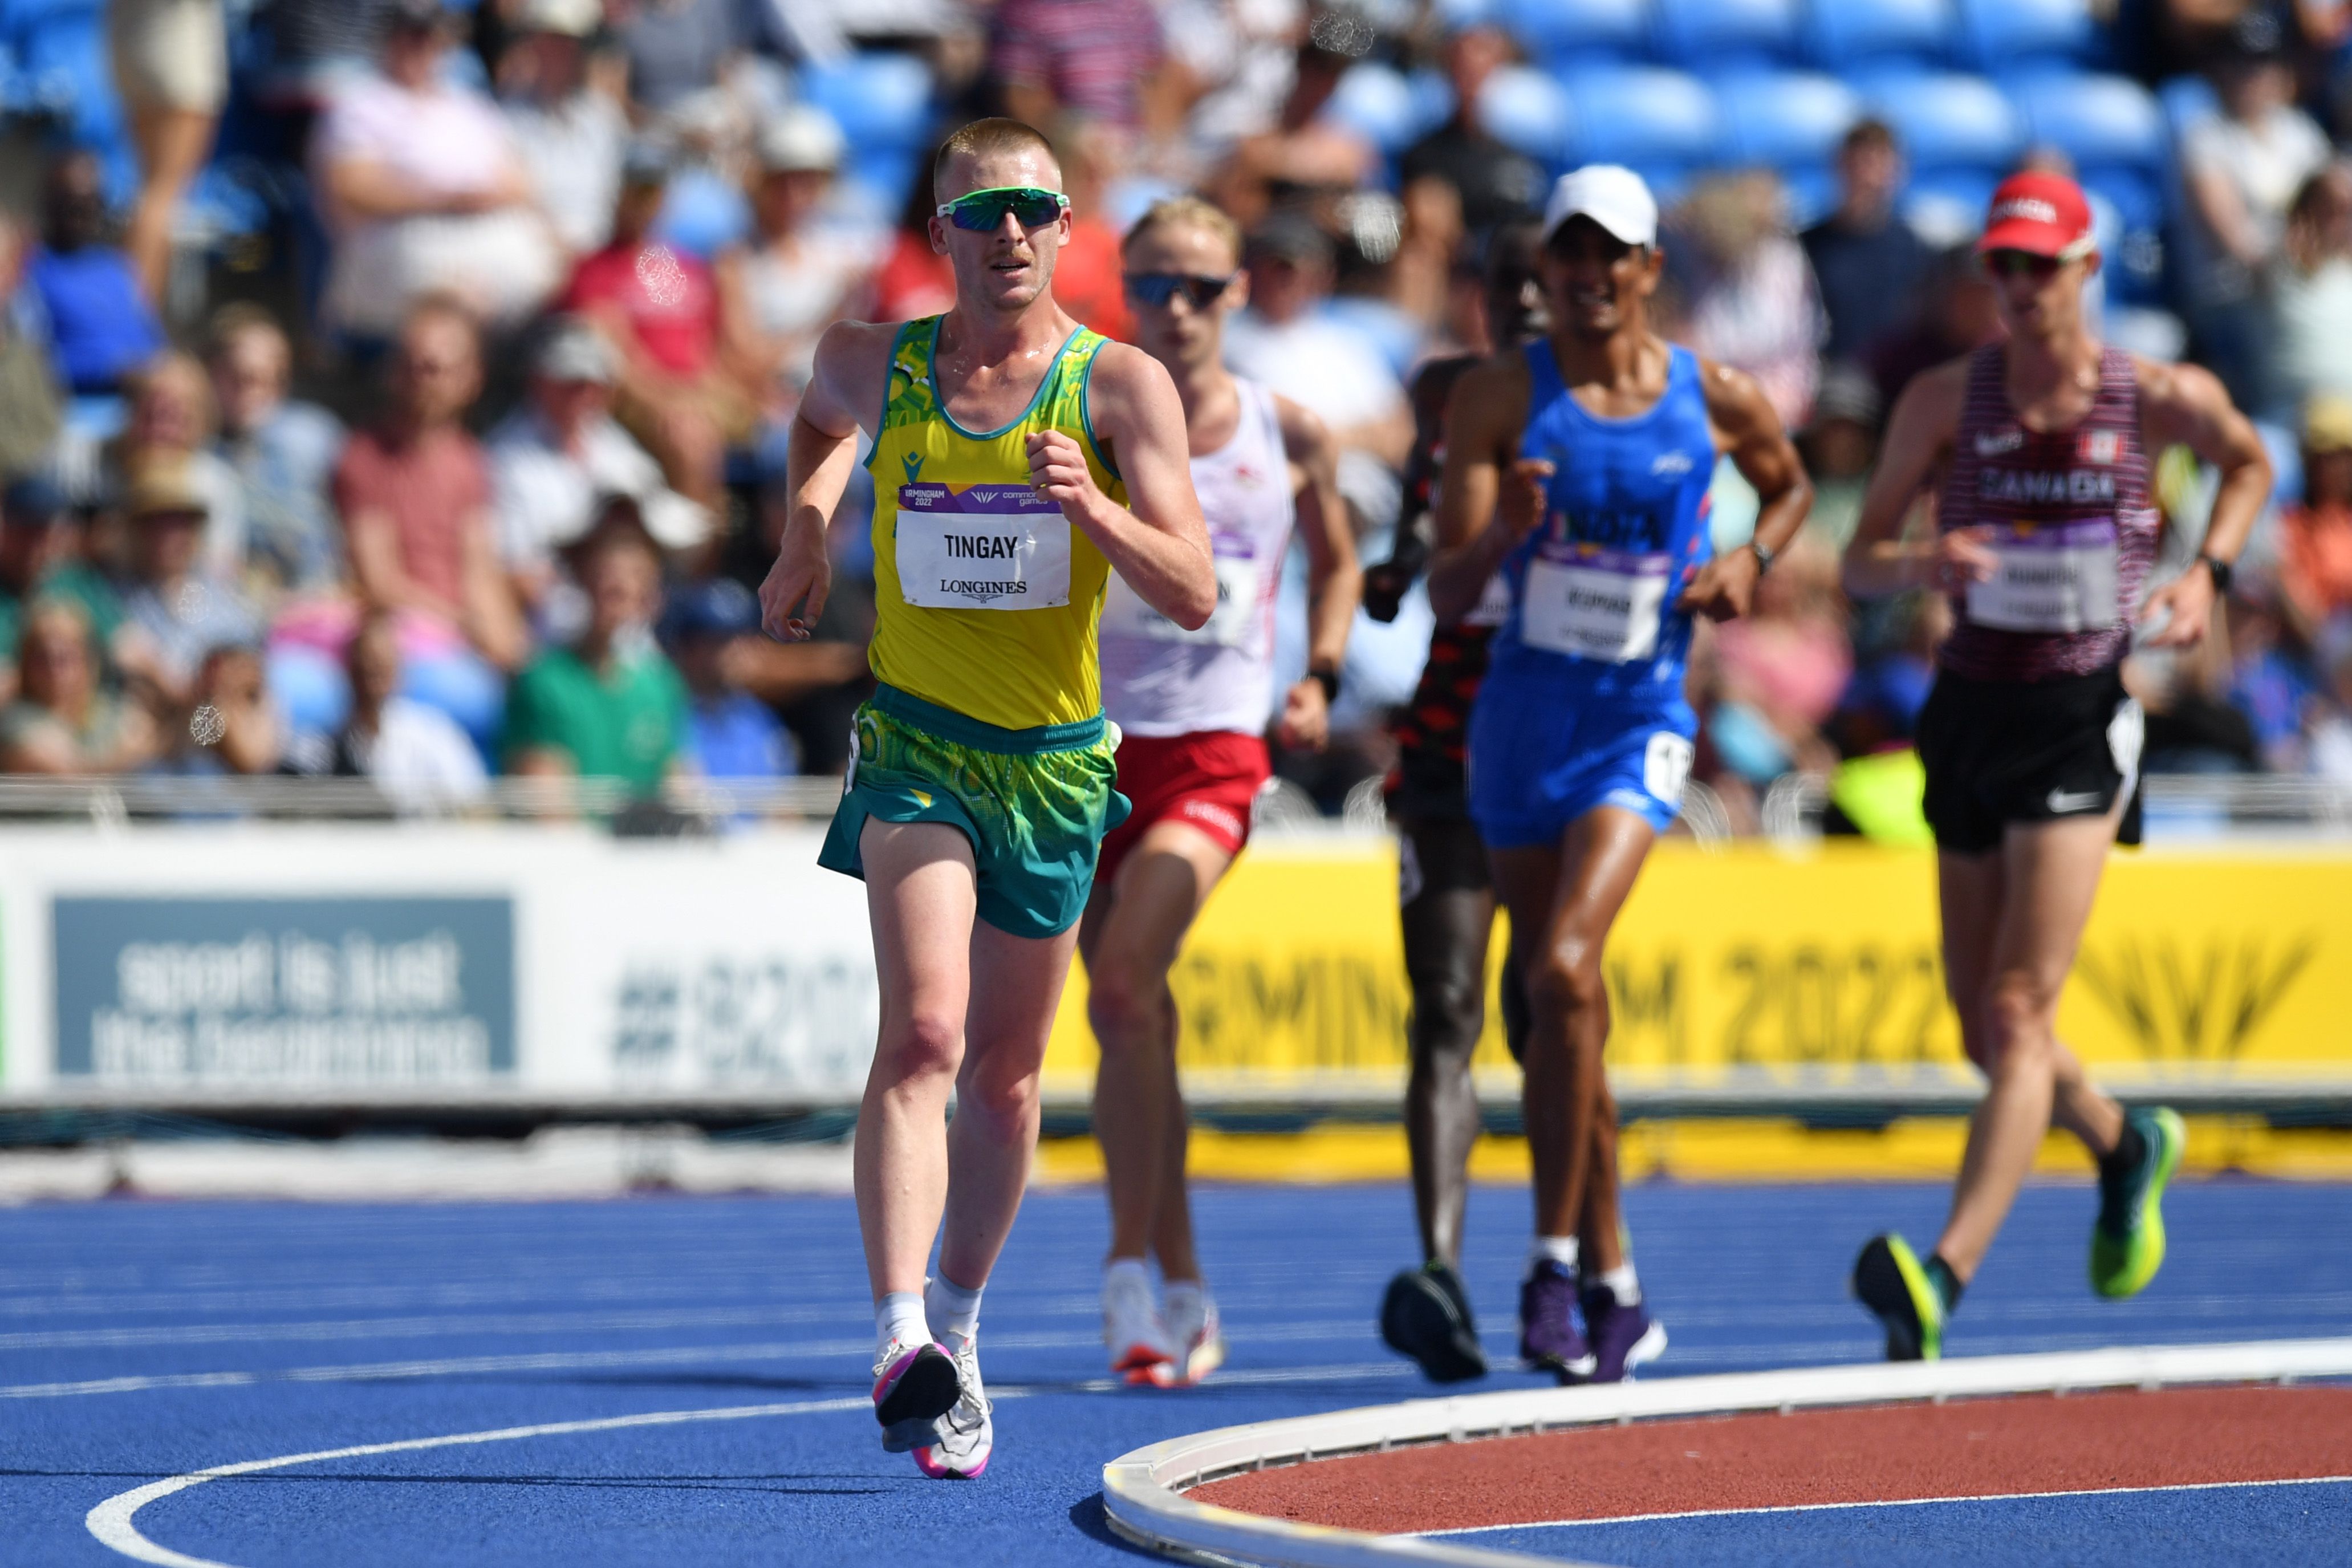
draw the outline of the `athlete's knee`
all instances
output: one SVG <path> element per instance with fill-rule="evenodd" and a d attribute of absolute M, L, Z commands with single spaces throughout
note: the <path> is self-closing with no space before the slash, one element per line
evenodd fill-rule
<path fill-rule="evenodd" d="M 952 1080 L 961 1067 L 964 1050 L 964 1031 L 961 1018 L 943 1010 L 918 1007 L 897 1018 L 886 1018 L 877 1044 L 877 1073 L 895 1082 L 929 1078 Z"/>
<path fill-rule="evenodd" d="M 1167 978 L 1150 966 L 1112 955 L 1099 953 L 1088 974 L 1088 1015 L 1104 1052 L 1134 1050 L 1150 1039 L 1166 1005 Z"/>
<path fill-rule="evenodd" d="M 1434 966 L 1413 977 L 1410 1041 L 1416 1062 L 1425 1058 L 1443 1063 L 1458 1057 L 1465 1068 L 1484 1027 L 1484 996 L 1479 976 L 1466 963 Z"/>
<path fill-rule="evenodd" d="M 990 1070 L 983 1065 L 981 1069 L 968 1074 L 957 1088 L 957 1115 L 974 1114 L 1003 1138 L 1024 1137 L 1038 1117 L 1041 1098 L 1039 1074 L 1034 1070 Z"/>
<path fill-rule="evenodd" d="M 1532 1005 L 1540 1013 L 1576 1016 L 1605 1009 L 1608 1000 L 1601 967 L 1600 944 L 1579 937 L 1557 942 L 1526 970 L 1525 982 Z"/>
<path fill-rule="evenodd" d="M 1982 1003 L 1983 1029 L 1990 1051 L 2001 1063 L 2014 1067 L 2032 1065 L 2054 1069 L 2058 1048 L 2053 1029 L 2057 998 L 2054 989 L 2031 974 L 2011 974 L 1996 978 Z"/>

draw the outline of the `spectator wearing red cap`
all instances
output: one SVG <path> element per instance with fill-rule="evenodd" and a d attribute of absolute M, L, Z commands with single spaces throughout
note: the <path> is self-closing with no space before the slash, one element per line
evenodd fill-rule
<path fill-rule="evenodd" d="M 1937 841 L 1945 974 L 1968 1052 L 1990 1084 L 1972 1123 L 1950 1216 L 1924 1260 L 1896 1234 L 1873 1237 L 1855 1262 L 1853 1290 L 1885 1330 L 1890 1360 L 1939 1356 L 1948 1323 L 2053 1126 L 2074 1134 L 2095 1161 L 2101 1192 L 2088 1261 L 2094 1288 L 2109 1298 L 2137 1294 L 2163 1262 L 2159 1198 L 2186 1143 L 2182 1121 L 2168 1110 L 2122 1107 L 2095 1088 L 2054 1032 L 2055 1015 L 2111 841 L 2137 834 L 2130 816 L 2147 721 L 2122 683 L 2121 664 L 2144 623 L 2149 647 L 2191 647 L 2202 639 L 2270 488 L 2263 442 L 2214 375 L 2198 366 L 2160 364 L 2100 343 L 2085 321 L 2082 292 L 2100 264 L 2088 203 L 2071 179 L 2038 171 L 2012 176 L 1997 188 L 1978 251 L 1993 277 L 2007 339 L 1917 376 L 1898 401 L 1844 568 L 1847 589 L 1859 596 L 1934 587 L 1948 596 L 1955 620 L 1916 732 L 1926 776 L 1925 814 Z M 2155 457 L 2178 442 L 2221 471 L 2200 557 L 2184 574 L 2147 594 L 2162 519 L 2153 487 Z M 1935 541 L 1905 541 L 1904 521 L 1932 473 L 1942 476 Z"/>

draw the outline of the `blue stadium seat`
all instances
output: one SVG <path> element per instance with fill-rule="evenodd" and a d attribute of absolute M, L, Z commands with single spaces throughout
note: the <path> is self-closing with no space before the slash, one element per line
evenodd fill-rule
<path fill-rule="evenodd" d="M 1894 84 L 1880 82 L 1864 90 L 1871 110 L 1892 125 L 1913 168 L 1919 170 L 1967 167 L 1992 170 L 2005 168 L 2023 148 L 2022 128 L 2008 100 L 1984 78 L 1957 74 L 1911 76 Z"/>
<path fill-rule="evenodd" d="M 1361 136 L 1385 155 L 1393 156 L 1418 139 L 1430 126 L 1423 121 L 1423 106 L 1407 78 L 1390 66 L 1366 60 L 1350 67 L 1341 78 L 1321 113 Z"/>
<path fill-rule="evenodd" d="M 1777 165 L 1825 164 L 1833 158 L 1842 137 L 1860 115 L 1861 104 L 1855 93 L 1837 78 L 1817 73 L 1740 73 L 1717 79 L 1715 89 L 1723 130 L 1722 154 L 1731 162 Z"/>
<path fill-rule="evenodd" d="M 2166 80 L 2159 88 L 2157 95 L 2172 134 L 2177 138 L 2191 124 L 2220 112 L 2218 95 L 2210 81 L 2199 75 L 2184 75 Z"/>
<path fill-rule="evenodd" d="M 2126 237 L 2137 233 L 2156 234 L 2161 230 L 2167 216 L 2164 182 L 2158 174 L 2113 166 L 2083 170 L 2081 183 L 2087 191 L 2105 199 L 2115 209 Z"/>
<path fill-rule="evenodd" d="M 748 202 L 740 184 L 721 178 L 706 167 L 696 165 L 680 171 L 669 183 L 655 232 L 666 243 L 707 259 L 750 233 L 752 220 Z"/>
<path fill-rule="evenodd" d="M 834 116 L 851 148 L 858 153 L 919 148 L 929 141 L 933 115 L 931 72 L 913 56 L 887 50 L 856 54 L 837 64 L 810 68 L 801 75 L 803 98 Z"/>
<path fill-rule="evenodd" d="M 1788 220 L 1791 228 L 1801 232 L 1827 217 L 1836 209 L 1842 193 L 1835 169 L 1826 164 L 1801 164 L 1779 170 L 1785 189 Z"/>
<path fill-rule="evenodd" d="M 1795 52 L 1798 26 L 1797 0 L 1656 0 L 1655 34 L 1659 58 L 1686 68 L 1717 68 L 1729 65 L 1750 65 L 1785 61 Z"/>
<path fill-rule="evenodd" d="M 2101 41 L 2085 0 L 1959 0 L 1959 57 L 1964 62 L 1987 72 L 2005 72 L 2033 61 L 2088 62 L 2098 54 Z"/>
<path fill-rule="evenodd" d="M 1646 49 L 1650 39 L 1650 0 L 1499 0 L 1494 9 L 1495 19 L 1502 22 L 1534 58 L 1556 64 L 1575 64 L 1591 60 L 1637 58 Z"/>
<path fill-rule="evenodd" d="M 2032 142 L 2061 148 L 2081 167 L 2116 165 L 2154 172 L 2162 168 L 2169 153 L 2169 138 L 2163 110 L 2156 98 L 2135 81 L 2117 76 L 2071 73 L 2037 75 L 2011 82 L 2009 92 Z"/>
<path fill-rule="evenodd" d="M 1956 22 L 1948 0 L 1812 0 L 1806 16 L 1802 36 L 1807 57 L 1826 69 L 1843 73 L 1859 65 L 1892 58 L 1939 62 L 1949 55 Z"/>
<path fill-rule="evenodd" d="M 1651 66 L 1579 70 L 1566 79 L 1573 126 L 1570 152 L 1575 163 L 1618 163 L 1640 169 L 1673 169 L 1717 162 L 1721 137 L 1715 96 L 1701 79 L 1684 73 Z"/>
<path fill-rule="evenodd" d="M 1952 166 L 1914 174 L 1900 202 L 1902 216 L 1933 241 L 1954 244 L 1980 233 L 1992 192 L 1999 181 L 2000 170 Z"/>
<path fill-rule="evenodd" d="M 105 167 L 109 199 L 124 205 L 136 194 L 138 175 L 112 75 L 104 30 L 104 0 L 8 0 L 0 8 L 0 36 L 16 59 L 26 111 L 54 119 L 73 142 L 97 150 Z"/>
<path fill-rule="evenodd" d="M 1556 79 L 1532 68 L 1507 65 L 1494 71 L 1480 89 L 1477 109 L 1480 122 L 1489 132 L 1513 149 L 1557 172 L 1567 160 L 1572 125 L 1569 94 Z"/>

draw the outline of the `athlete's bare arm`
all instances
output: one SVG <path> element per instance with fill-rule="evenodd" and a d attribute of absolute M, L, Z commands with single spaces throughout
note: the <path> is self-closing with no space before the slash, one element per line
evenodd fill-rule
<path fill-rule="evenodd" d="M 1510 552 L 1541 522 L 1545 505 L 1545 482 L 1554 465 L 1515 456 L 1527 418 L 1530 390 L 1524 357 L 1515 353 L 1495 357 L 1464 374 L 1449 401 L 1445 419 L 1447 458 L 1441 479 L 1436 517 L 1437 547 L 1431 563 L 1428 593 L 1433 613 L 1440 625 L 1458 620 L 1476 605 L 1487 583 Z"/>
<path fill-rule="evenodd" d="M 1951 530 L 1932 542 L 1906 542 L 1900 532 L 1915 500 L 1956 439 L 1967 391 L 1969 362 L 1960 358 L 1917 375 L 1897 398 L 1864 500 L 1856 532 L 1844 553 L 1843 581 L 1847 593 L 1857 597 L 1882 596 L 1931 584 L 1945 588 L 1989 577 L 1999 563 L 1979 530 Z"/>
<path fill-rule="evenodd" d="M 806 639 L 823 611 L 832 574 L 826 530 L 846 488 L 856 459 L 856 438 L 861 424 L 880 409 L 897 323 L 841 322 L 828 328 L 817 345 L 812 377 L 790 428 L 786 479 L 786 517 L 777 559 L 761 587 L 762 626 L 771 636 L 786 640 Z"/>
<path fill-rule="evenodd" d="M 1753 377 L 1737 369 L 1701 360 L 1701 385 L 1717 449 L 1728 455 L 1738 472 L 1759 494 L 1760 505 L 1752 537 L 1764 550 L 1778 554 L 1795 537 L 1810 509 L 1813 494 L 1801 459 L 1770 404 Z M 1678 598 L 1677 608 L 1721 621 L 1747 614 L 1762 565 L 1755 551 L 1744 548 L 1710 559 Z"/>
<path fill-rule="evenodd" d="M 2266 451 L 2250 421 L 2233 405 L 2219 380 L 2200 366 L 2152 363 L 2136 356 L 2145 450 L 2157 455 L 2178 442 L 2220 469 L 2221 479 L 2201 552 L 2224 562 L 2236 561 L 2272 489 L 2273 475 Z M 2210 626 L 2214 591 L 2210 574 L 2199 563 L 2149 595 L 2139 618 L 2144 624 L 2164 618 L 2162 628 L 2148 639 L 2150 647 L 2190 647 L 2200 641 Z"/>
<path fill-rule="evenodd" d="M 1077 442 L 1058 430 L 1030 436 L 1028 452 L 1033 483 L 1101 549 L 1114 569 L 1146 603 L 1188 630 L 1202 626 L 1215 607 L 1216 582 L 1206 527 L 1192 484 L 1185 416 L 1181 400 L 1166 367 L 1139 350 L 1114 342 L 1097 351 L 1087 390 L 1088 417 L 1100 442 L 1115 458 L 1131 503 L 1121 508 L 1096 486 Z"/>
<path fill-rule="evenodd" d="M 1296 494 L 1296 529 L 1307 552 L 1309 585 L 1307 669 L 1338 669 L 1344 659 L 1347 638 L 1363 586 L 1347 511 L 1337 487 L 1338 444 L 1321 420 L 1303 406 L 1277 395 L 1274 400 Z M 1294 684 L 1286 694 L 1276 733 L 1284 746 L 1321 749 L 1328 735 L 1328 704 L 1322 683 L 1310 676 Z"/>

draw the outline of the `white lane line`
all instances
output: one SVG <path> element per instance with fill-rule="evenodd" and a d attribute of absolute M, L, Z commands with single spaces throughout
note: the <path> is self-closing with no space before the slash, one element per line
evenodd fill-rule
<path fill-rule="evenodd" d="M 26 1331 L 0 1334 L 0 1351 L 139 1347 L 247 1342 L 315 1342 L 353 1339 L 446 1337 L 471 1333 L 536 1334 L 771 1324 L 786 1318 L 777 1308 L 762 1307 L 625 1312 L 443 1315 L 320 1321 Z"/>
<path fill-rule="evenodd" d="M 236 1568 L 232 1564 L 180 1552 L 153 1542 L 137 1529 L 133 1517 L 148 1504 L 210 1481 L 325 1461 L 549 1436 L 695 1423 L 739 1420 L 871 1409 L 870 1394 L 833 1399 L 665 1412 L 525 1426 L 352 1447 L 227 1464 L 160 1479 L 110 1497 L 89 1510 L 85 1525 L 99 1542 L 123 1555 L 167 1568 Z M 1402 1375 L 1412 1370 L 1393 1362 L 1311 1369 L 1220 1373 L 1213 1381 L 1223 1386 L 1345 1380 L 1372 1375 Z M 1088 1379 L 1072 1385 L 1013 1384 L 991 1389 L 993 1400 L 1009 1400 L 1057 1393 L 1137 1393 L 1138 1397 L 1150 1397 L 1150 1391 L 1131 1391 L 1122 1379 Z"/>
<path fill-rule="evenodd" d="M 123 1555 L 167 1568 L 235 1568 L 232 1564 L 180 1552 L 152 1542 L 137 1529 L 133 1517 L 148 1504 L 209 1481 L 324 1461 L 558 1436 L 703 1422 L 729 1421 L 871 1408 L 870 1395 L 835 1399 L 663 1412 L 509 1427 L 330 1449 L 223 1465 L 164 1479 L 110 1497 L 88 1511 L 85 1526 L 99 1542 Z"/>
<path fill-rule="evenodd" d="M 407 1360 L 276 1369 L 238 1369 L 6 1385 L 0 1385 L 0 1400 L 64 1398 L 173 1390 L 250 1386 L 274 1383 L 341 1383 L 408 1380 L 488 1373 L 576 1371 L 604 1368 L 667 1366 L 710 1362 L 771 1362 L 855 1356 L 870 1349 L 870 1338 L 661 1347 L 630 1351 L 575 1352 Z M 991 1349 L 1083 1349 L 1097 1342 L 1092 1334 L 1011 1333 L 987 1336 Z M 1325 1368 L 1219 1374 L 1217 1383 L 1324 1380 Z M 1239 1344 L 1281 1342 L 1302 1337 L 1294 1324 L 1265 1332 L 1228 1331 L 1229 1342 Z M 1400 1375 L 1413 1369 L 1400 1361 L 1357 1367 L 1358 1375 L 1373 1369 Z"/>
<path fill-rule="evenodd" d="M 2129 1487 L 2124 1486 L 1909 1499 L 1872 1500 L 1810 1504 L 1775 1505 L 1739 1509 L 1709 1509 L 1491 1525 L 1412 1532 L 1415 1537 L 1457 1537 L 1521 1530 L 1549 1529 L 1723 1517 L 1749 1517 L 1759 1515 L 2068 1498 L 2339 1484 L 2352 1481 L 2352 1475 L 2193 1483 L 2179 1483 Z"/>

